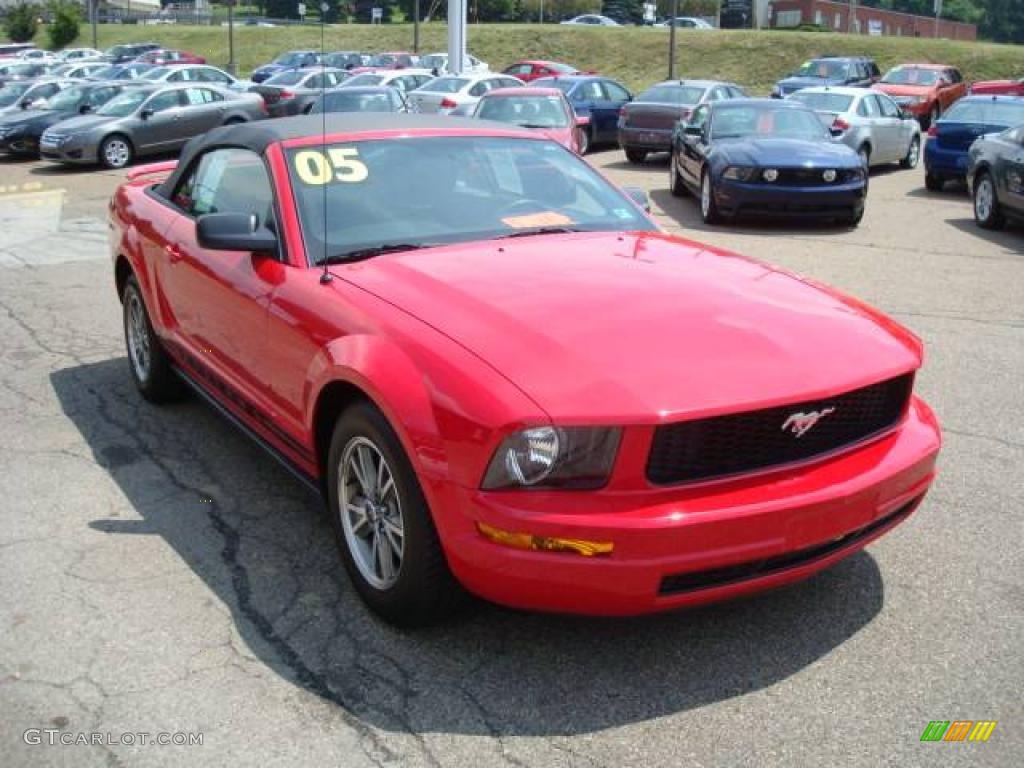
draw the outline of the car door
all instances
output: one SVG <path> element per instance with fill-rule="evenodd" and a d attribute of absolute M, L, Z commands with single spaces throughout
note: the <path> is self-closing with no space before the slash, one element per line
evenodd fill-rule
<path fill-rule="evenodd" d="M 592 108 L 592 113 L 596 113 L 597 117 L 598 129 L 594 134 L 597 141 L 616 141 L 618 132 L 618 118 L 619 112 L 623 105 L 632 99 L 629 92 L 615 82 L 607 80 L 600 81 L 589 81 L 598 85 L 600 90 L 595 92 L 595 97 Z"/>
<path fill-rule="evenodd" d="M 1024 126 L 1009 133 L 1006 140 L 1010 148 L 1000 152 L 996 159 L 995 173 L 996 177 L 997 194 L 1000 202 L 1005 208 L 1013 210 L 1019 215 L 1024 215 Z"/>
<path fill-rule="evenodd" d="M 141 107 L 132 129 L 133 144 L 139 152 L 157 152 L 167 150 L 177 145 L 182 131 L 182 122 L 184 114 L 183 103 L 183 90 L 175 88 L 159 91 L 149 98 Z"/>
<path fill-rule="evenodd" d="M 878 123 L 880 132 L 884 140 L 884 147 L 879 147 L 878 162 L 894 162 L 899 160 L 906 154 L 910 140 L 910 126 L 909 121 L 904 122 L 900 109 L 891 98 L 884 94 L 879 93 L 869 97 L 876 100 L 879 111 Z"/>
<path fill-rule="evenodd" d="M 684 182 L 694 190 L 699 189 L 701 181 L 701 174 L 704 162 L 710 149 L 710 129 L 711 109 L 706 103 L 695 109 L 689 121 L 683 125 L 680 140 L 678 155 L 678 168 Z"/>
<path fill-rule="evenodd" d="M 939 100 L 941 107 L 941 111 L 945 112 L 953 103 L 966 94 L 966 85 L 963 80 L 962 76 L 958 70 L 951 68 L 943 72 L 943 83 L 939 89 Z"/>
<path fill-rule="evenodd" d="M 183 128 L 181 138 L 182 145 L 190 138 L 204 133 L 222 124 L 226 110 L 226 104 L 222 95 L 213 89 L 199 86 L 184 89 Z"/>
<path fill-rule="evenodd" d="M 206 213 L 238 213 L 255 215 L 261 225 L 272 221 L 273 198 L 269 177 L 261 157 L 248 149 L 218 147 L 197 158 L 172 193 L 170 202 L 178 213 L 165 235 L 165 256 L 158 261 L 158 281 L 171 316 L 177 343 L 185 350 L 189 366 L 207 388 L 243 414 L 265 406 L 268 373 L 263 367 L 268 305 L 271 293 L 282 278 L 283 263 L 273 255 L 202 249 L 196 238 L 197 219 Z"/>

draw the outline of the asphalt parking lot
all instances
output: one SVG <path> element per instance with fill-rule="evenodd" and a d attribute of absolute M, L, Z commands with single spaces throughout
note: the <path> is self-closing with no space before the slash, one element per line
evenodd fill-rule
<path fill-rule="evenodd" d="M 345 577 L 316 498 L 199 401 L 157 409 L 137 398 L 129 378 L 106 244 L 105 209 L 119 174 L 0 160 L 0 409 L 4 447 L 0 459 L 0 751 L 3 766 L 91 765 L 598 766 L 1020 765 L 1024 749 L 1024 553 L 1024 228 L 991 234 L 976 228 L 965 192 L 926 193 L 922 170 L 874 172 L 865 219 L 858 229 L 770 224 L 704 228 L 694 201 L 670 197 L 663 157 L 630 166 L 619 151 L 601 151 L 589 158 L 616 182 L 648 188 L 656 217 L 668 230 L 781 265 L 844 289 L 887 311 L 925 339 L 928 357 L 917 388 L 937 410 L 946 432 L 938 482 L 916 516 L 870 548 L 806 583 L 741 602 L 629 621 L 603 621 L 525 614 L 484 606 L 453 625 L 401 634 L 369 616 Z M 998 720 L 988 743 L 921 743 L 920 736 L 931 720 Z M 202 734 L 203 745 L 121 744 L 122 734 Z M 25 738 L 28 728 L 103 735 L 101 744 L 47 745 L 48 734 Z"/>

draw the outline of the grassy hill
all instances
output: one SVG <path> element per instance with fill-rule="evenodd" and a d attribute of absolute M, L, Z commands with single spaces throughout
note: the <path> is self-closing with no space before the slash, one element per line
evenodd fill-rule
<path fill-rule="evenodd" d="M 808 58 L 824 54 L 861 54 L 875 57 L 883 71 L 893 64 L 910 61 L 932 61 L 957 65 L 969 80 L 1024 76 L 1024 46 L 888 37 L 875 37 L 813 32 L 754 31 L 678 32 L 677 74 L 687 77 L 711 77 L 737 82 L 757 94 L 766 94 L 775 80 L 796 68 Z M 667 76 L 668 29 L 653 28 L 584 29 L 547 25 L 471 25 L 468 32 L 469 50 L 498 69 L 520 58 L 553 58 L 618 78 L 635 90 Z M 202 54 L 216 65 L 227 63 L 227 29 L 223 27 L 129 26 L 100 26 L 99 48 L 122 42 L 151 40 L 172 48 L 181 48 Z M 243 76 L 278 53 L 291 48 L 320 48 L 321 31 L 315 27 L 262 28 L 238 26 L 234 34 L 238 73 Z M 406 24 L 387 25 L 338 25 L 325 29 L 326 50 L 411 50 L 413 26 Z M 421 26 L 421 51 L 445 50 L 447 28 L 438 22 Z M 83 26 L 79 45 L 91 43 L 88 26 Z M 45 44 L 42 32 L 36 42 Z"/>

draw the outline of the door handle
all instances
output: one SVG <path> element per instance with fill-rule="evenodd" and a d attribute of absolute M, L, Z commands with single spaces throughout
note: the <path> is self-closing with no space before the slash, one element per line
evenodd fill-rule
<path fill-rule="evenodd" d="M 168 257 L 170 262 L 174 263 L 179 261 L 184 258 L 182 253 L 176 246 L 168 244 L 166 245 L 164 250 Z"/>

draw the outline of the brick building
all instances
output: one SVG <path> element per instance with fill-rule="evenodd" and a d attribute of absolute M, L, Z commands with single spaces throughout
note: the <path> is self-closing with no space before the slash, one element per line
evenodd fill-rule
<path fill-rule="evenodd" d="M 846 2 L 833 2 L 829 0 L 772 0 L 767 4 L 771 27 L 780 28 L 795 27 L 801 24 L 815 24 L 832 30 L 857 34 L 914 37 L 936 37 L 961 40 L 977 40 L 977 25 L 941 19 L 938 24 L 938 35 L 934 17 L 919 16 L 857 5 L 854 19 L 850 18 L 850 5 Z"/>

